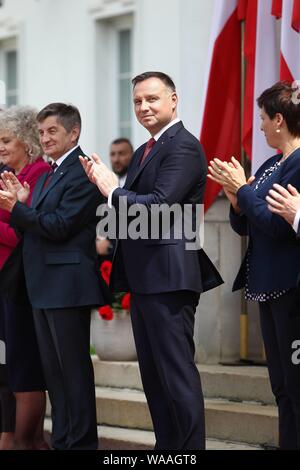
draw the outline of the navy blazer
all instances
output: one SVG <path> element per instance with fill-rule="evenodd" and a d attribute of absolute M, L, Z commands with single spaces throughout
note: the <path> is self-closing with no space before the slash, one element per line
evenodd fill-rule
<path fill-rule="evenodd" d="M 97 206 L 104 201 L 97 187 L 90 183 L 77 156 L 84 154 L 78 146 L 61 164 L 51 178 L 47 187 L 43 190 L 47 174 L 40 177 L 35 187 L 30 208 L 18 201 L 14 207 L 11 216 L 11 225 L 15 228 L 24 231 L 23 252 L 23 257 L 25 276 L 30 302 L 35 309 L 42 309 L 65 308 L 104 304 L 108 302 L 104 295 L 105 284 L 99 274 L 95 246 L 96 224 L 97 220 L 96 215 Z"/>
<path fill-rule="evenodd" d="M 180 204 L 181 208 L 185 204 L 190 204 L 192 208 L 192 216 L 195 220 L 195 204 L 202 204 L 203 200 L 207 171 L 206 159 L 202 148 L 198 140 L 184 128 L 182 122 L 178 122 L 165 131 L 156 143 L 149 154 L 140 166 L 140 162 L 145 148 L 145 143 L 134 154 L 129 169 L 124 188 L 118 188 L 113 192 L 112 201 L 113 206 L 119 209 L 119 197 L 127 197 L 128 208 L 135 204 L 142 204 L 150 213 L 152 204 Z M 165 239 L 161 236 L 157 239 L 118 240 L 114 257 L 111 281 L 113 289 L 122 291 L 127 289 L 134 293 L 145 294 L 161 293 L 185 289 L 200 292 L 216 287 L 223 282 L 219 274 L 203 250 L 186 250 L 186 239 L 177 239 L 171 236 Z"/>
<path fill-rule="evenodd" d="M 300 190 L 300 150 L 298 149 L 281 164 L 264 183 L 260 184 L 257 190 L 253 191 L 254 182 L 251 186 L 247 185 L 242 186 L 237 193 L 238 204 L 242 212 L 241 215 L 236 215 L 231 207 L 230 220 L 232 228 L 239 234 L 249 236 L 249 248 L 251 253 L 250 259 L 249 288 L 251 292 L 260 293 L 276 291 L 296 287 L 299 280 L 300 252 L 300 241 L 292 227 L 280 216 L 272 213 L 267 206 L 266 196 L 275 182 L 285 187 L 290 183 Z M 233 285 L 233 291 L 245 287 L 246 275 L 246 255 Z M 265 170 L 273 165 L 282 158 L 282 154 L 269 158 L 258 170 L 255 176 L 257 181 Z"/>

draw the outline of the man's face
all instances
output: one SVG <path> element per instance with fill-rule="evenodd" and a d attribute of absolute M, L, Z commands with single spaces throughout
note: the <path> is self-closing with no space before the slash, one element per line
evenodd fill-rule
<path fill-rule="evenodd" d="M 116 144 L 112 144 L 110 150 L 110 157 L 111 165 L 113 172 L 119 176 L 122 176 L 127 173 L 127 170 L 132 156 L 132 152 L 131 148 L 128 143 L 124 142 Z"/>
<path fill-rule="evenodd" d="M 77 142 L 79 135 L 79 130 L 76 126 L 69 132 L 63 127 L 58 120 L 56 116 L 49 116 L 43 121 L 38 123 L 39 136 L 42 147 L 45 154 L 55 160 L 59 158 L 75 146 Z"/>
<path fill-rule="evenodd" d="M 136 84 L 133 91 L 133 96 L 135 113 L 138 120 L 150 133 L 153 136 L 176 117 L 177 97 L 176 93 L 166 86 L 159 78 L 152 77 Z"/>

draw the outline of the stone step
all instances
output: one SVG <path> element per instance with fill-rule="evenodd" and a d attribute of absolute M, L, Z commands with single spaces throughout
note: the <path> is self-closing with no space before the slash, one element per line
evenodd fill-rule
<path fill-rule="evenodd" d="M 201 377 L 204 396 L 208 398 L 223 398 L 236 401 L 251 401 L 260 402 L 264 404 L 274 405 L 275 403 L 271 390 L 267 371 L 266 367 L 252 366 L 234 366 L 212 365 L 198 365 L 198 367 Z M 112 362 L 100 361 L 95 355 L 93 358 L 96 385 L 104 387 L 123 388 L 142 390 L 142 386 L 137 362 Z"/>
<path fill-rule="evenodd" d="M 150 431 L 123 428 L 107 426 L 98 426 L 98 434 L 100 446 L 99 446 L 101 450 L 149 450 L 153 449 L 155 441 L 154 433 Z M 206 446 L 207 450 L 261 450 L 261 447 L 257 446 L 253 446 L 239 442 L 232 442 L 213 439 L 206 439 Z M 51 433 L 52 424 L 50 419 L 45 419 L 45 430 Z"/>
<path fill-rule="evenodd" d="M 274 406 L 245 402 L 238 403 L 220 399 L 205 399 L 206 427 L 207 437 L 226 441 L 243 442 L 254 445 L 269 446 L 276 446 L 278 441 L 277 429 L 278 425 L 277 410 Z M 119 389 L 104 387 L 96 387 L 97 414 L 97 418 L 100 425 L 146 430 L 152 430 L 152 424 L 145 397 L 143 392 L 137 390 L 123 389 Z"/>

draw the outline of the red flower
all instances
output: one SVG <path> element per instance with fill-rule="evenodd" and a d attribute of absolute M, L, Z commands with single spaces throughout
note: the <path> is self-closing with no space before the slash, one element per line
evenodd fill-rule
<path fill-rule="evenodd" d="M 112 308 L 108 305 L 105 305 L 98 308 L 99 315 L 103 318 L 103 319 L 108 321 L 113 319 L 114 316 Z"/>
<path fill-rule="evenodd" d="M 123 297 L 121 301 L 121 305 L 124 310 L 130 310 L 130 293 L 126 293 Z"/>
<path fill-rule="evenodd" d="M 106 260 L 107 261 L 103 261 L 100 267 L 100 271 L 103 278 L 105 282 L 109 285 L 110 277 L 112 268 L 112 264 L 110 261 Z"/>

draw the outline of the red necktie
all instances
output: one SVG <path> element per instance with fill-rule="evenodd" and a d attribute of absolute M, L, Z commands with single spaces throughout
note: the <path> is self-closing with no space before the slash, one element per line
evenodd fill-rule
<path fill-rule="evenodd" d="M 147 156 L 150 152 L 154 145 L 156 141 L 153 137 L 147 142 L 144 152 L 144 153 L 140 162 L 140 165 L 142 165 Z"/>
<path fill-rule="evenodd" d="M 42 191 L 44 191 L 46 187 L 47 187 L 54 173 L 54 170 L 59 166 L 54 162 L 50 164 L 51 168 L 51 169 L 48 174 L 44 184 L 43 187 Z"/>

